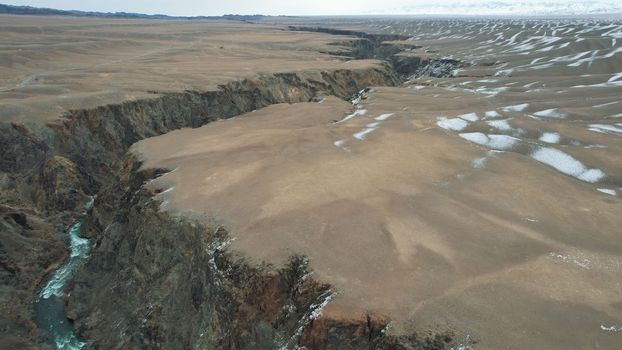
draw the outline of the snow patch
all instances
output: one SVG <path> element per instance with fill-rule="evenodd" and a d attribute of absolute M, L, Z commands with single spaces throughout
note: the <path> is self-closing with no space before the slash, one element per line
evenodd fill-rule
<path fill-rule="evenodd" d="M 155 195 L 157 196 L 161 196 L 166 194 L 174 190 L 175 186 L 173 186 Z"/>
<path fill-rule="evenodd" d="M 621 101 L 612 101 L 614 102 L 605 103 L 597 105 L 591 106 L 594 108 L 601 108 L 612 105 L 619 103 Z"/>
<path fill-rule="evenodd" d="M 583 147 L 586 149 L 594 149 L 592 148 L 600 149 L 604 149 L 609 148 L 606 145 L 596 144 L 592 145 L 588 145 Z"/>
<path fill-rule="evenodd" d="M 437 121 L 437 125 L 442 128 L 448 130 L 456 131 L 460 131 L 464 129 L 468 126 L 468 122 L 460 118 L 454 118 L 450 119 L 442 118 Z"/>
<path fill-rule="evenodd" d="M 559 142 L 561 138 L 560 134 L 555 132 L 545 132 L 540 136 L 539 140 L 543 142 L 554 144 L 560 143 Z"/>
<path fill-rule="evenodd" d="M 622 78 L 622 72 L 615 74 L 609 79 L 608 78 L 608 82 L 613 82 L 617 80 Z"/>
<path fill-rule="evenodd" d="M 500 77 L 509 77 L 513 75 L 514 69 L 506 69 L 504 70 L 496 71 L 495 76 Z"/>
<path fill-rule="evenodd" d="M 513 148 L 519 141 L 517 138 L 505 135 L 487 135 L 483 133 L 479 132 L 475 132 L 471 133 L 460 133 L 459 136 L 469 141 L 492 149 L 499 150 L 508 150 Z"/>
<path fill-rule="evenodd" d="M 346 140 L 338 140 L 333 143 L 336 147 L 337 147 L 347 152 L 350 152 L 350 150 L 349 148 L 345 146 L 346 142 Z"/>
<path fill-rule="evenodd" d="M 608 326 L 602 325 L 600 326 L 601 330 L 609 332 L 622 332 L 622 326 Z"/>
<path fill-rule="evenodd" d="M 347 116 L 341 120 L 336 123 L 341 123 L 346 121 L 357 116 L 362 116 L 366 114 L 368 110 L 364 109 L 360 109 Z"/>
<path fill-rule="evenodd" d="M 556 118 L 562 119 L 567 117 L 569 115 L 566 113 L 561 111 L 557 108 L 551 108 L 553 109 L 549 109 L 540 111 L 534 113 L 534 115 L 539 117 Z"/>
<path fill-rule="evenodd" d="M 551 252 L 549 256 L 553 258 L 561 261 L 566 263 L 570 263 L 578 266 L 584 269 L 590 269 L 591 260 L 590 262 L 590 260 L 580 256 L 565 255 Z"/>
<path fill-rule="evenodd" d="M 600 180 L 606 176 L 600 169 L 592 169 L 586 168 L 583 164 L 566 153 L 556 149 L 555 148 L 541 147 L 531 154 L 532 158 L 544 164 L 548 165 L 565 174 L 586 182 L 594 183 Z"/>
<path fill-rule="evenodd" d="M 485 116 L 484 119 L 493 118 L 499 118 L 504 117 L 501 114 L 496 111 L 492 110 L 493 111 L 489 111 L 485 112 Z"/>
<path fill-rule="evenodd" d="M 487 121 L 486 123 L 491 126 L 502 131 L 509 131 L 513 130 L 507 119 L 505 120 L 497 120 Z"/>
<path fill-rule="evenodd" d="M 359 140 L 364 140 L 366 136 L 366 135 L 372 132 L 378 128 L 376 127 L 368 127 L 357 133 L 353 134 L 353 137 Z"/>
<path fill-rule="evenodd" d="M 612 133 L 622 134 L 622 127 L 618 127 L 614 125 L 602 124 L 590 124 L 589 126 L 589 130 L 598 132 L 609 133 L 614 132 Z"/>
<path fill-rule="evenodd" d="M 389 118 L 395 114 L 392 113 L 388 113 L 386 114 L 382 114 L 379 116 L 375 118 L 375 120 L 382 121 L 383 121 Z"/>
<path fill-rule="evenodd" d="M 523 103 L 525 104 L 520 104 L 503 107 L 500 109 L 505 112 L 522 112 L 529 107 L 529 104 L 527 103 Z"/>
<path fill-rule="evenodd" d="M 463 114 L 458 116 L 458 118 L 459 118 L 472 122 L 478 121 L 479 120 L 479 116 L 475 113 L 466 113 L 468 114 Z"/>
<path fill-rule="evenodd" d="M 613 189 L 603 188 L 597 188 L 597 191 L 613 196 L 615 196 L 617 195 L 617 191 Z"/>

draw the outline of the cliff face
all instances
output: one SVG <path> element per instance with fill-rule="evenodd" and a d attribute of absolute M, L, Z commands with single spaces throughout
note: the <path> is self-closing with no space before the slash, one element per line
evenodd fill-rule
<path fill-rule="evenodd" d="M 1 342 L 9 348 L 22 347 L 45 339 L 45 333 L 37 331 L 36 326 L 32 320 L 31 301 L 39 284 L 44 276 L 55 268 L 67 255 L 67 248 L 63 241 L 63 231 L 70 223 L 78 206 L 87 201 L 79 180 L 80 176 L 73 162 L 53 152 L 47 140 L 53 133 L 49 129 L 2 123 L 0 127 L 0 147 L 3 151 L 0 156 L 0 231 L 0 272 L 2 287 L 0 295 L 0 325 L 2 329 Z"/>
<path fill-rule="evenodd" d="M 334 51 L 329 53 L 333 55 L 351 57 L 356 59 L 371 58 L 380 59 L 391 63 L 394 73 L 404 80 L 418 78 L 425 76 L 434 77 L 453 77 L 459 69 L 467 64 L 458 60 L 446 58 L 435 58 L 433 59 L 416 55 L 399 55 L 406 48 L 413 49 L 422 47 L 411 42 L 407 42 L 410 36 L 393 34 L 371 34 L 363 32 L 320 27 L 290 26 L 290 30 L 315 32 L 356 37 L 357 39 L 333 43 L 337 45 L 348 47 L 349 51 Z M 407 44 L 403 46 L 392 44 L 391 41 L 400 41 Z"/>
<path fill-rule="evenodd" d="M 404 38 L 367 36 L 362 33 L 334 33 L 356 35 L 364 39 L 347 43 L 354 58 L 380 58 L 393 62 L 366 68 L 270 74 L 221 85 L 217 91 L 153 92 L 153 98 L 66 112 L 62 118 L 45 125 L 34 123 L 0 123 L 0 145 L 4 151 L 0 156 L 0 261 L 3 289 L 0 310 L 6 317 L 0 319 L 3 331 L 0 341 L 10 347 L 49 347 L 49 336 L 33 323 L 33 300 L 41 281 L 67 257 L 65 229 L 84 213 L 84 206 L 94 195 L 96 200 L 84 219 L 81 232 L 93 240 L 92 256 L 68 287 L 67 312 L 81 338 L 96 348 L 232 348 L 264 349 L 306 347 L 315 349 L 334 348 L 443 348 L 450 340 L 450 335 L 390 337 L 383 332 L 389 321 L 379 316 L 350 317 L 344 320 L 315 319 L 334 295 L 329 286 L 310 278 L 305 257 L 292 257 L 287 267 L 255 266 L 225 252 L 228 236 L 223 227 L 209 227 L 159 211 L 159 203 L 141 185 L 166 169 L 138 172 L 140 161 L 126 154 L 131 145 L 140 140 L 185 127 L 197 127 L 218 119 L 231 117 L 273 104 L 313 101 L 317 96 L 330 95 L 346 99 L 367 86 L 394 85 L 421 65 L 418 58 L 393 58 L 399 49 L 381 42 Z"/>
<path fill-rule="evenodd" d="M 99 177 L 105 177 L 112 165 L 124 155 L 130 145 L 141 139 L 158 135 L 184 127 L 197 127 L 214 120 L 230 117 L 275 103 L 292 103 L 308 101 L 318 94 L 334 95 L 345 98 L 362 88 L 371 85 L 388 85 L 395 84 L 397 80 L 392 74 L 388 66 L 358 70 L 340 70 L 317 72 L 285 73 L 261 76 L 254 79 L 247 79 L 220 86 L 220 90 L 203 92 L 188 91 L 183 93 L 166 94 L 153 99 L 128 102 L 118 105 L 103 106 L 92 110 L 83 110 L 71 112 L 63 122 L 53 126 L 57 135 L 63 135 L 54 139 L 54 147 L 69 156 L 83 172 L 92 175 L 87 184 L 89 188 L 96 189 L 98 184 L 103 182 Z"/>
<path fill-rule="evenodd" d="M 309 277 L 306 259 L 294 256 L 286 267 L 254 266 L 224 252 L 228 238 L 224 228 L 206 227 L 159 211 L 159 203 L 141 185 L 158 173 L 136 173 L 139 163 L 131 157 L 126 159 L 122 167 L 110 167 L 117 174 L 102 187 L 81 233 L 93 238 L 94 246 L 90 261 L 74 280 L 68 307 L 68 316 L 76 321 L 78 333 L 98 348 L 145 346 L 155 348 L 186 348 L 195 347 L 248 349 L 305 346 L 312 348 L 379 347 L 397 344 L 397 340 L 386 338 L 382 332 L 388 321 L 377 317 L 348 321 L 347 326 L 339 322 L 313 323 L 323 307 L 333 296 L 330 287 Z M 258 80 L 232 83 L 216 93 L 177 95 L 182 101 L 169 100 L 158 104 L 154 118 L 130 108 L 115 113 L 105 108 L 105 117 L 85 113 L 83 130 L 90 130 L 87 125 L 96 125 L 93 130 L 114 130 L 116 125 L 125 125 L 105 136 L 98 136 L 106 142 L 90 146 L 119 151 L 110 155 L 109 164 L 116 164 L 129 145 L 141 138 L 188 125 L 198 126 L 217 118 L 228 117 L 273 103 L 308 101 L 320 93 L 346 97 L 366 86 L 394 84 L 396 80 L 385 67 L 362 72 L 339 71 L 316 74 L 290 74 Z M 440 340 L 414 337 L 402 343 L 432 344 Z M 86 157 L 78 161 L 86 166 L 93 163 Z M 109 122 L 104 127 L 92 120 Z M 116 116 L 120 119 L 119 124 L 112 123 Z M 111 343 L 109 339 L 118 339 L 117 343 Z"/>
<path fill-rule="evenodd" d="M 94 208 L 88 213 L 83 230 L 94 242 L 92 257 L 76 278 L 70 292 L 68 312 L 82 337 L 97 348 L 123 347 L 140 344 L 155 347 L 185 347 L 206 345 L 234 348 L 273 348 L 277 345 L 293 347 L 323 306 L 333 296 L 328 286 L 307 278 L 306 261 L 295 256 L 287 267 L 277 269 L 266 266 L 254 267 L 223 252 L 227 236 L 224 228 L 209 228 L 161 213 L 152 195 L 141 188 L 142 182 L 155 174 L 137 174 L 137 161 L 125 158 L 126 152 L 135 141 L 183 127 L 196 127 L 217 119 L 230 117 L 275 103 L 290 103 L 308 101 L 319 95 L 334 95 L 344 98 L 369 85 L 393 85 L 398 81 L 387 65 L 358 70 L 343 70 L 269 75 L 230 83 L 215 91 L 155 95 L 150 99 L 69 112 L 58 122 L 49 125 L 1 123 L 0 144 L 5 151 L 0 159 L 2 234 L 0 253 L 4 290 L 2 297 L 3 327 L 3 343 L 12 346 L 34 346 L 48 339 L 32 321 L 32 298 L 44 276 L 58 266 L 67 255 L 63 231 L 81 212 L 90 195 L 97 195 Z M 339 331 L 340 337 L 354 337 L 357 348 L 363 338 L 369 344 L 376 342 L 383 323 L 364 321 L 366 325 Z M 311 345 L 318 347 L 316 338 L 307 336 Z"/>
<path fill-rule="evenodd" d="M 129 155 L 109 186 L 102 189 L 83 226 L 82 234 L 93 238 L 93 252 L 87 264 L 73 281 L 68 302 L 68 317 L 74 319 L 78 333 L 96 348 L 185 348 L 248 349 L 305 348 L 316 349 L 406 348 L 442 349 L 452 340 L 450 334 L 421 337 L 414 335 L 398 338 L 385 334 L 389 320 L 372 314 L 362 318 L 333 319 L 316 319 L 334 294 L 330 286 L 312 279 L 305 257 L 293 256 L 285 267 L 256 266 L 226 251 L 229 240 L 227 230 L 218 226 L 208 226 L 161 211 L 159 201 L 142 184 L 166 171 L 159 169 L 137 172 L 141 162 Z"/>
<path fill-rule="evenodd" d="M 299 334 L 332 295 L 329 286 L 310 280 L 304 257 L 293 257 L 288 265 L 279 269 L 268 266 L 251 266 L 239 258 L 225 252 L 228 240 L 227 232 L 222 227 L 208 227 L 172 216 L 159 210 L 159 202 L 141 185 L 155 173 L 135 173 L 139 163 L 129 158 L 118 179 L 102 192 L 84 226 L 83 233 L 93 238 L 94 250 L 91 259 L 74 281 L 68 308 L 69 317 L 75 319 L 78 332 L 96 348 L 195 348 L 272 349 L 297 343 Z"/>

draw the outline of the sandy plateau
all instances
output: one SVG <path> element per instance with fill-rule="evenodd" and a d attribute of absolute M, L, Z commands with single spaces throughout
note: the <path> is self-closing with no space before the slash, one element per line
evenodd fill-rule
<path fill-rule="evenodd" d="M 113 103 L 158 97 L 162 93 L 190 90 L 210 90 L 233 80 L 269 73 L 321 69 L 353 69 L 369 65 L 366 61 L 345 62 L 319 52 L 337 49 L 326 44 L 336 41 L 334 36 L 313 33 L 284 31 L 282 27 L 233 21 L 137 20 L 58 17 L 0 16 L 0 45 L 0 121 L 47 122 L 55 119 L 68 110 L 86 109 Z"/>
<path fill-rule="evenodd" d="M 620 198 L 622 190 L 622 101 L 622 44 L 620 24 L 525 22 L 414 22 L 389 20 L 340 26 L 375 32 L 413 35 L 412 41 L 422 47 L 406 54 L 453 58 L 469 64 L 449 78 L 415 77 L 401 87 L 376 87 L 351 104 L 329 97 L 317 102 L 273 106 L 195 129 L 182 130 L 139 142 L 134 149 L 146 159 L 145 167 L 163 167 L 172 170 L 151 185 L 161 189 L 162 208 L 204 218 L 228 227 L 235 238 L 231 248 L 253 259 L 279 264 L 293 253 L 308 255 L 316 277 L 333 285 L 338 294 L 323 312 L 333 317 L 366 309 L 393 318 L 394 332 L 414 328 L 451 327 L 478 341 L 478 349 L 617 349 L 622 343 L 622 208 Z"/>

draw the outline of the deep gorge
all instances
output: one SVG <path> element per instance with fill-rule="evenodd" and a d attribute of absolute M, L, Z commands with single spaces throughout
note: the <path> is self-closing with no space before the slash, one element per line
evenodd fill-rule
<path fill-rule="evenodd" d="M 126 152 L 135 141 L 185 127 L 197 127 L 218 119 L 231 117 L 273 104 L 312 101 L 316 96 L 331 95 L 346 99 L 367 86 L 396 85 L 401 81 L 390 62 L 370 69 L 271 74 L 224 84 L 216 91 L 154 94 L 154 98 L 67 112 L 60 120 L 45 126 L 15 123 L 0 123 L 0 145 L 6 150 L 0 159 L 0 180 L 3 196 L 0 208 L 4 236 L 0 262 L 8 272 L 2 277 L 12 289 L 10 299 L 16 319 L 4 326 L 16 335 L 7 342 L 10 346 L 49 344 L 49 338 L 32 323 L 32 302 L 46 276 L 67 258 L 64 231 L 80 216 L 91 195 L 96 198 L 83 220 L 81 234 L 91 240 L 92 250 L 90 258 L 69 284 L 66 293 L 67 316 L 74 323 L 78 336 L 94 348 L 224 348 L 249 349 L 305 346 L 309 348 L 443 348 L 452 338 L 447 334 L 390 338 L 382 332 L 389 321 L 376 314 L 344 323 L 325 320 L 314 322 L 315 315 L 332 296 L 331 287 L 308 277 L 306 258 L 294 256 L 286 267 L 252 266 L 225 251 L 228 234 L 224 227 L 208 227 L 160 211 L 158 202 L 142 184 L 168 170 L 138 171 L 141 162 Z"/>

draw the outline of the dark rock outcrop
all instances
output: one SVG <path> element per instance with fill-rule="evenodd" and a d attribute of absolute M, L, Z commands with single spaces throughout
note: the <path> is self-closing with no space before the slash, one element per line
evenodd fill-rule
<path fill-rule="evenodd" d="M 83 227 L 83 233 L 94 240 L 94 248 L 90 260 L 73 282 L 68 307 L 68 317 L 75 319 L 78 332 L 96 348 L 158 348 L 273 349 L 297 343 L 296 333 L 303 328 L 311 310 L 330 294 L 329 286 L 308 279 L 307 262 L 303 257 L 293 257 L 285 267 L 253 266 L 225 251 L 229 237 L 226 230 L 220 227 L 209 227 L 159 210 L 159 202 L 141 185 L 153 176 L 154 172 L 135 172 L 139 164 L 130 156 L 127 165 L 119 172 L 118 179 L 102 191 Z"/>
<path fill-rule="evenodd" d="M 68 317 L 74 320 L 79 334 L 95 348 L 107 349 L 112 348 L 170 349 L 179 348 L 248 349 L 363 349 L 444 349 L 453 341 L 450 332 L 422 337 L 412 334 L 407 337 L 396 337 L 385 334 L 389 320 L 376 315 L 343 319 L 318 318 L 322 309 L 334 295 L 329 286 L 313 279 L 308 268 L 308 262 L 304 257 L 293 256 L 285 266 L 257 265 L 226 251 L 229 237 L 224 227 L 209 226 L 159 210 L 161 204 L 143 184 L 164 170 L 154 169 L 138 172 L 139 162 L 130 155 L 110 186 L 102 190 L 84 224 L 82 233 L 94 240 L 92 256 L 79 275 L 73 280 L 68 301 Z"/>
<path fill-rule="evenodd" d="M 442 59 L 432 59 L 422 60 L 419 66 L 414 71 L 410 79 L 418 78 L 426 76 L 439 78 L 454 77 L 457 70 L 463 67 L 463 63 L 457 60 L 453 59 L 444 58 Z"/>
<path fill-rule="evenodd" d="M 404 41 L 410 38 L 406 36 L 390 34 L 370 34 L 363 32 L 320 27 L 306 27 L 290 26 L 289 29 L 295 31 L 304 31 L 317 32 L 338 35 L 351 36 L 359 38 L 345 41 L 338 41 L 331 44 L 334 45 L 349 48 L 343 51 L 331 51 L 330 54 L 338 56 L 342 56 L 354 59 L 377 59 L 386 61 L 390 63 L 395 74 L 402 79 L 406 79 L 413 75 L 421 66 L 421 57 L 398 55 L 407 47 L 416 48 L 419 47 L 413 44 L 406 46 L 391 43 L 391 41 Z"/>

